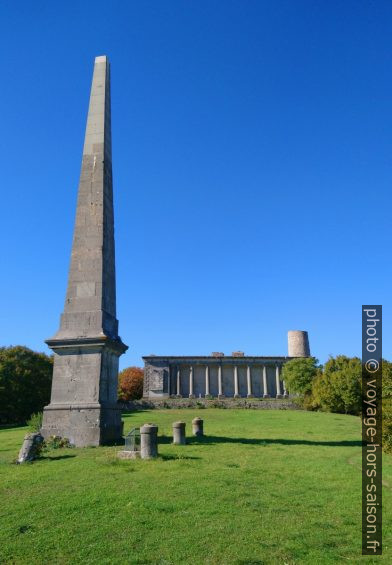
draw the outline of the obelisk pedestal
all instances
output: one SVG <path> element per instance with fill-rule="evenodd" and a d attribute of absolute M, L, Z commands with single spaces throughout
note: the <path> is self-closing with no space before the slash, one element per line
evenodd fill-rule
<path fill-rule="evenodd" d="M 95 61 L 84 145 L 71 259 L 65 304 L 58 333 L 46 342 L 54 353 L 54 369 L 50 404 L 44 408 L 42 434 L 45 438 L 54 435 L 68 438 L 70 442 L 79 447 L 98 445 L 119 440 L 122 435 L 121 413 L 117 405 L 118 363 L 119 356 L 127 350 L 118 334 L 118 323 L 116 316 L 115 262 L 112 173 L 111 138 L 110 75 L 109 63 L 106 57 L 97 57 Z"/>

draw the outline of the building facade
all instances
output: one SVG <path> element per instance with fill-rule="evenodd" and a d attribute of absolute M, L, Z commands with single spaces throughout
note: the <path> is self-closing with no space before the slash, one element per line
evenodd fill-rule
<path fill-rule="evenodd" d="M 215 352 L 208 356 L 163 356 L 151 355 L 142 357 L 145 365 L 144 374 L 144 398 L 153 399 L 159 399 L 173 397 L 186 397 L 193 398 L 202 397 L 223 398 L 228 397 L 241 398 L 245 397 L 268 398 L 284 398 L 288 396 L 285 384 L 282 378 L 282 367 L 290 359 L 310 356 L 309 342 L 307 332 L 295 330 L 288 333 L 289 356 L 247 356 L 241 351 L 234 352 L 229 357 L 219 352 Z"/>
<path fill-rule="evenodd" d="M 285 385 L 281 377 L 282 366 L 290 357 L 284 357 L 226 356 L 218 356 L 214 354 L 210 356 L 187 356 L 175 357 L 147 356 L 143 358 L 145 364 L 144 381 L 144 398 L 157 399 L 173 396 L 178 397 L 214 397 L 218 398 L 231 397 L 262 397 L 266 398 L 273 397 L 280 398 L 288 396 Z"/>

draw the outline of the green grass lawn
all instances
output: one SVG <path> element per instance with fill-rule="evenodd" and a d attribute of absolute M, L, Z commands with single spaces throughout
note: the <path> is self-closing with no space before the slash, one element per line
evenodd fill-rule
<path fill-rule="evenodd" d="M 153 410 L 124 415 L 125 431 L 146 422 L 158 423 L 161 438 L 159 459 L 150 461 L 121 461 L 115 458 L 119 447 L 51 450 L 38 462 L 18 466 L 13 463 L 27 428 L 0 429 L 0 563 L 199 564 L 266 564 L 392 562 L 392 457 L 384 456 L 384 555 L 380 558 L 361 557 L 361 475 L 360 418 L 343 415 L 294 411 L 234 410 L 205 409 L 201 410 Z M 180 419 L 186 421 L 189 445 L 175 446 L 170 444 L 171 423 Z M 204 418 L 206 437 L 202 440 L 191 439 L 191 421 L 197 414 Z"/>

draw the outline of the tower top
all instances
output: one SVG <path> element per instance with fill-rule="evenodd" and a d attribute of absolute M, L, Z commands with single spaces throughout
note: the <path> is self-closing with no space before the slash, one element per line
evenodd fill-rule
<path fill-rule="evenodd" d="M 288 333 L 288 353 L 289 357 L 310 357 L 310 351 L 308 333 L 307 331 L 299 330 L 289 330 Z"/>
<path fill-rule="evenodd" d="M 108 57 L 105 55 L 101 55 L 103 56 L 99 56 L 95 57 L 95 63 L 101 63 L 108 62 Z"/>

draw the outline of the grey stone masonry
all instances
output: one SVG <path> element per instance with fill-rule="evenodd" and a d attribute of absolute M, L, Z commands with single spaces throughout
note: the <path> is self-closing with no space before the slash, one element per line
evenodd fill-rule
<path fill-rule="evenodd" d="M 53 435 L 66 437 L 77 446 L 98 445 L 120 439 L 122 434 L 121 417 L 117 405 L 118 358 L 127 348 L 118 335 L 118 324 L 116 312 L 115 257 L 111 139 L 110 69 L 107 57 L 103 56 L 95 59 L 81 170 L 70 268 L 64 310 L 61 316 L 59 332 L 46 342 L 54 352 L 54 365 L 51 402 L 44 410 L 42 434 L 46 437 Z"/>
<path fill-rule="evenodd" d="M 194 436 L 200 436 L 200 437 L 204 435 L 204 432 L 203 427 L 204 423 L 203 419 L 197 417 L 192 420 L 192 432 Z"/>
<path fill-rule="evenodd" d="M 181 445 L 185 445 L 186 443 L 186 433 L 185 431 L 186 427 L 186 423 L 181 421 L 177 421 L 179 422 L 175 422 L 172 424 L 173 434 L 173 444 Z"/>
<path fill-rule="evenodd" d="M 308 333 L 307 331 L 299 330 L 292 330 L 288 332 L 288 350 L 289 356 L 294 357 L 310 357 L 310 351 Z"/>
<path fill-rule="evenodd" d="M 154 458 L 158 456 L 158 426 L 151 424 L 145 424 L 140 428 L 141 446 L 141 459 L 149 459 Z"/>
<path fill-rule="evenodd" d="M 183 398 L 249 398 L 274 397 L 281 398 L 286 389 L 281 376 L 281 369 L 290 357 L 277 357 L 236 355 L 228 356 L 159 356 L 152 355 L 143 357 L 145 365 L 144 372 L 144 390 L 143 395 L 144 399 Z"/>
<path fill-rule="evenodd" d="M 39 433 L 31 433 L 26 435 L 25 435 L 23 443 L 21 448 L 19 454 L 17 462 L 22 463 L 32 461 L 36 458 L 40 451 L 43 441 L 43 436 Z"/>
<path fill-rule="evenodd" d="M 156 400 L 166 398 L 216 398 L 220 399 L 229 398 L 288 398 L 288 392 L 282 378 L 282 369 L 285 363 L 296 357 L 306 357 L 310 356 L 308 333 L 304 331 L 288 331 L 288 356 L 250 356 L 241 351 L 234 351 L 231 356 L 225 356 L 223 352 L 214 352 L 209 356 L 172 356 L 151 355 L 142 357 L 145 362 L 143 399 Z"/>

